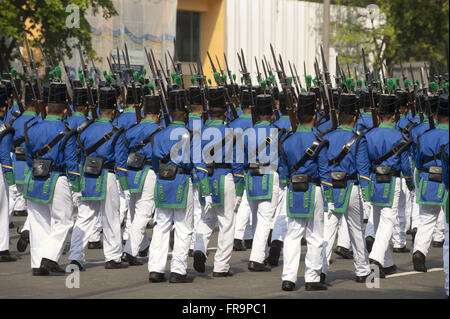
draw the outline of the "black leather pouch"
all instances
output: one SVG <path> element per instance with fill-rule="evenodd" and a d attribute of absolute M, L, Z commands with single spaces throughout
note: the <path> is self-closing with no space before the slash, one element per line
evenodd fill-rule
<path fill-rule="evenodd" d="M 292 176 L 291 179 L 293 190 L 297 192 L 304 192 L 308 191 L 309 187 L 309 181 L 310 179 L 308 175 L 306 174 L 298 174 Z"/>
<path fill-rule="evenodd" d="M 97 177 L 101 175 L 103 167 L 104 161 L 104 159 L 100 157 L 87 157 L 84 164 L 84 173 L 90 175 L 95 176 Z"/>
<path fill-rule="evenodd" d="M 375 169 L 376 174 L 376 182 L 379 183 L 389 183 L 391 182 L 392 172 L 392 168 L 390 167 L 387 167 L 380 166 Z"/>
<path fill-rule="evenodd" d="M 127 167 L 132 169 L 135 170 L 141 170 L 144 168 L 146 159 L 146 155 L 144 154 L 140 154 L 133 152 L 129 154 L 127 161 Z"/>
<path fill-rule="evenodd" d="M 176 165 L 161 163 L 163 162 L 159 162 L 159 178 L 163 180 L 174 180 L 176 176 L 177 172 L 177 167 Z"/>
<path fill-rule="evenodd" d="M 430 166 L 429 168 L 429 172 L 428 179 L 435 182 L 442 183 L 442 167 L 436 166 Z"/>
<path fill-rule="evenodd" d="M 346 172 L 331 172 L 331 175 L 333 188 L 346 188 L 347 185 L 348 175 Z"/>
<path fill-rule="evenodd" d="M 16 160 L 21 161 L 26 161 L 25 148 L 26 147 L 17 146 L 14 150 L 16 156 Z"/>
<path fill-rule="evenodd" d="M 34 159 L 32 163 L 32 176 L 36 178 L 47 178 L 50 176 L 52 165 L 53 160 L 49 159 Z"/>

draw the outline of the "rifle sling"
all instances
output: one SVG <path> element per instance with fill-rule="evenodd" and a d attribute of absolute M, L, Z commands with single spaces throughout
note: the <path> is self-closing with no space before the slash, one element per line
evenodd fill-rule
<path fill-rule="evenodd" d="M 380 164 L 389 158 L 394 155 L 399 155 L 405 151 L 408 146 L 412 143 L 412 140 L 406 141 L 407 140 L 403 140 L 397 144 L 392 147 L 391 150 L 382 156 L 372 161 L 372 166 L 376 166 Z"/>
<path fill-rule="evenodd" d="M 359 136 L 355 133 L 350 139 L 342 148 L 342 149 L 338 155 L 334 158 L 333 159 L 328 161 L 328 165 L 330 166 L 339 164 L 345 156 L 349 153 L 352 146 L 354 144 L 358 137 Z"/>
<path fill-rule="evenodd" d="M 118 129 L 117 127 L 113 127 L 113 129 L 108 132 L 100 139 L 93 145 L 86 150 L 85 151 L 85 156 L 89 156 L 90 154 L 94 152 L 102 145 L 111 139 L 112 137 Z"/>
<path fill-rule="evenodd" d="M 46 144 L 43 148 L 38 151 L 34 153 L 33 158 L 37 158 L 41 157 L 51 151 L 52 148 L 70 131 L 66 128 L 57 135 L 50 143 Z"/>

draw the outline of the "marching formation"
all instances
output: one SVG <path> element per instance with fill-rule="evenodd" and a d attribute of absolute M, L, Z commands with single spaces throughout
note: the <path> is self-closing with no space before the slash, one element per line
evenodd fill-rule
<path fill-rule="evenodd" d="M 214 76 L 213 81 L 205 76 L 200 62 L 189 66 L 191 75 L 183 75 L 181 64 L 171 57 L 172 73 L 167 62 L 165 69 L 151 51 L 144 50 L 151 74 L 131 68 L 126 45 L 123 52 L 107 58 L 111 72 L 103 71 L 103 81 L 95 66 L 96 80 L 90 75 L 78 45 L 82 66 L 76 79 L 69 76 L 67 67 L 62 59 L 68 82 L 64 84 L 61 67 L 51 65 L 42 51 L 49 81 L 42 84 L 27 41 L 28 62 L 21 57 L 23 73 L 20 77 L 14 68 L 0 83 L 0 262 L 15 262 L 18 258 L 9 252 L 9 225 L 12 214 L 27 216 L 16 248 L 21 253 L 30 248 L 32 275 L 43 276 L 66 272 L 58 264 L 71 231 L 68 260 L 84 272 L 85 249 L 103 249 L 106 269 L 117 269 L 143 265 L 139 257 L 148 257 L 149 282 L 167 281 L 165 273 L 168 253 L 172 249 L 169 282 L 186 284 L 194 279 L 186 274 L 190 259 L 196 272 L 204 274 L 211 236 L 218 223 L 218 242 L 214 258 L 213 277 L 232 277 L 230 261 L 233 251 L 250 250 L 248 271 L 266 272 L 277 266 L 282 258 L 282 290 L 291 291 L 296 285 L 302 245 L 306 245 L 305 270 L 305 291 L 326 290 L 331 256 L 337 235 L 336 254 L 354 260 L 355 282 L 365 283 L 372 274 L 383 278 L 396 272 L 395 253 L 410 253 L 414 271 L 427 272 L 426 257 L 430 245 L 443 248 L 446 293 L 448 297 L 448 171 L 449 137 L 448 75 L 432 77 L 421 67 L 421 81 L 415 81 L 412 67 L 409 74 L 413 79 L 387 79 L 368 69 L 363 51 L 364 77 L 348 74 L 337 65 L 334 85 L 322 53 L 322 65 L 314 63 L 315 77 L 305 74 L 303 84 L 294 63 L 288 62 L 291 76 L 287 75 L 281 55 L 277 57 L 271 45 L 272 61 L 254 59 L 258 71 L 255 82 L 248 71 L 244 51 L 238 53 L 242 85 L 238 85 L 224 54 L 225 70 L 208 55 Z M 411 251 L 406 247 L 406 234 L 412 235 L 414 245 Z M 147 230 L 150 223 L 154 229 L 150 240 Z"/>

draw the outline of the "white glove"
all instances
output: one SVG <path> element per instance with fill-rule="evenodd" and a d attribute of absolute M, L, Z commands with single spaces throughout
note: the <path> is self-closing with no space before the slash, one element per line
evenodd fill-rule
<path fill-rule="evenodd" d="M 130 199 L 130 192 L 131 191 L 127 190 L 122 191 L 124 192 L 126 202 L 129 203 Z"/>
<path fill-rule="evenodd" d="M 332 214 L 334 213 L 334 208 L 335 210 L 334 203 L 328 203 L 328 219 L 330 219 Z"/>
<path fill-rule="evenodd" d="M 237 213 L 239 208 L 242 201 L 242 196 L 237 196 L 236 199 L 234 211 L 234 213 Z"/>
<path fill-rule="evenodd" d="M 208 214 L 212 207 L 212 196 L 210 195 L 208 195 L 204 197 L 205 201 L 205 205 L 203 209 L 205 215 L 209 215 Z"/>

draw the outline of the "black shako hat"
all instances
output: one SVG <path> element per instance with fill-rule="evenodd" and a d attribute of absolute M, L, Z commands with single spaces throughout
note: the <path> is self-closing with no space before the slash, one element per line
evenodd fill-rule
<path fill-rule="evenodd" d="M 190 105 L 201 105 L 202 103 L 202 101 L 201 96 L 202 92 L 199 86 L 192 86 L 187 88 L 186 89 L 187 95 L 189 102 Z"/>
<path fill-rule="evenodd" d="M 185 92 L 185 90 L 181 89 L 172 89 L 169 93 L 169 100 L 171 111 L 174 111 L 189 112 L 189 109 L 186 104 L 187 104 Z"/>
<path fill-rule="evenodd" d="M 358 100 L 355 94 L 341 93 L 340 98 L 338 106 L 339 110 L 339 114 L 343 114 L 356 115 L 358 111 L 357 108 L 358 108 L 357 104 Z"/>
<path fill-rule="evenodd" d="M 73 91 L 73 99 L 72 97 L 73 105 L 74 107 L 81 106 L 87 106 L 88 104 L 88 92 L 87 88 L 79 87 L 75 87 Z"/>
<path fill-rule="evenodd" d="M 112 87 L 107 86 L 99 89 L 99 108 L 102 109 L 116 109 L 117 105 L 116 90 Z"/>
<path fill-rule="evenodd" d="M 379 100 L 380 102 L 378 110 L 378 114 L 383 115 L 391 115 L 395 113 L 397 109 L 398 101 L 397 96 L 395 95 L 381 94 Z"/>
<path fill-rule="evenodd" d="M 160 96 L 158 95 L 146 95 L 144 96 L 143 109 L 143 113 L 146 114 L 157 114 L 161 113 L 161 109 Z"/>
<path fill-rule="evenodd" d="M 439 97 L 438 107 L 438 111 L 437 112 L 439 116 L 443 116 L 448 117 L 449 115 L 448 96 L 448 94 L 441 94 Z"/>
<path fill-rule="evenodd" d="M 225 92 L 226 88 L 222 86 L 217 86 L 219 87 L 212 87 L 208 88 L 208 103 L 210 108 L 221 108 L 225 109 L 227 107 L 226 105 Z"/>
<path fill-rule="evenodd" d="M 272 115 L 273 113 L 273 100 L 272 95 L 268 94 L 261 94 L 257 95 L 255 100 L 256 112 L 259 115 Z"/>
<path fill-rule="evenodd" d="M 66 84 L 57 82 L 52 82 L 49 87 L 48 100 L 48 104 L 53 103 L 67 103 L 67 89 Z"/>
<path fill-rule="evenodd" d="M 316 97 L 315 93 L 311 92 L 307 93 L 308 92 L 301 92 L 298 96 L 298 106 L 297 113 L 299 116 L 306 115 L 314 115 L 316 111 Z"/>
<path fill-rule="evenodd" d="M 279 92 L 279 109 L 284 115 L 287 111 L 287 107 L 286 102 L 285 92 L 284 90 Z M 293 102 L 292 99 L 292 94 L 290 94 L 291 98 L 291 103 Z M 290 91 L 292 90 L 288 89 L 286 89 Z"/>
<path fill-rule="evenodd" d="M 250 105 L 250 97 L 248 89 L 242 89 L 240 99 L 241 103 L 241 107 L 244 108 L 248 108 Z M 254 100 L 256 96 L 256 91 L 254 90 L 252 90 L 252 95 Z"/>

